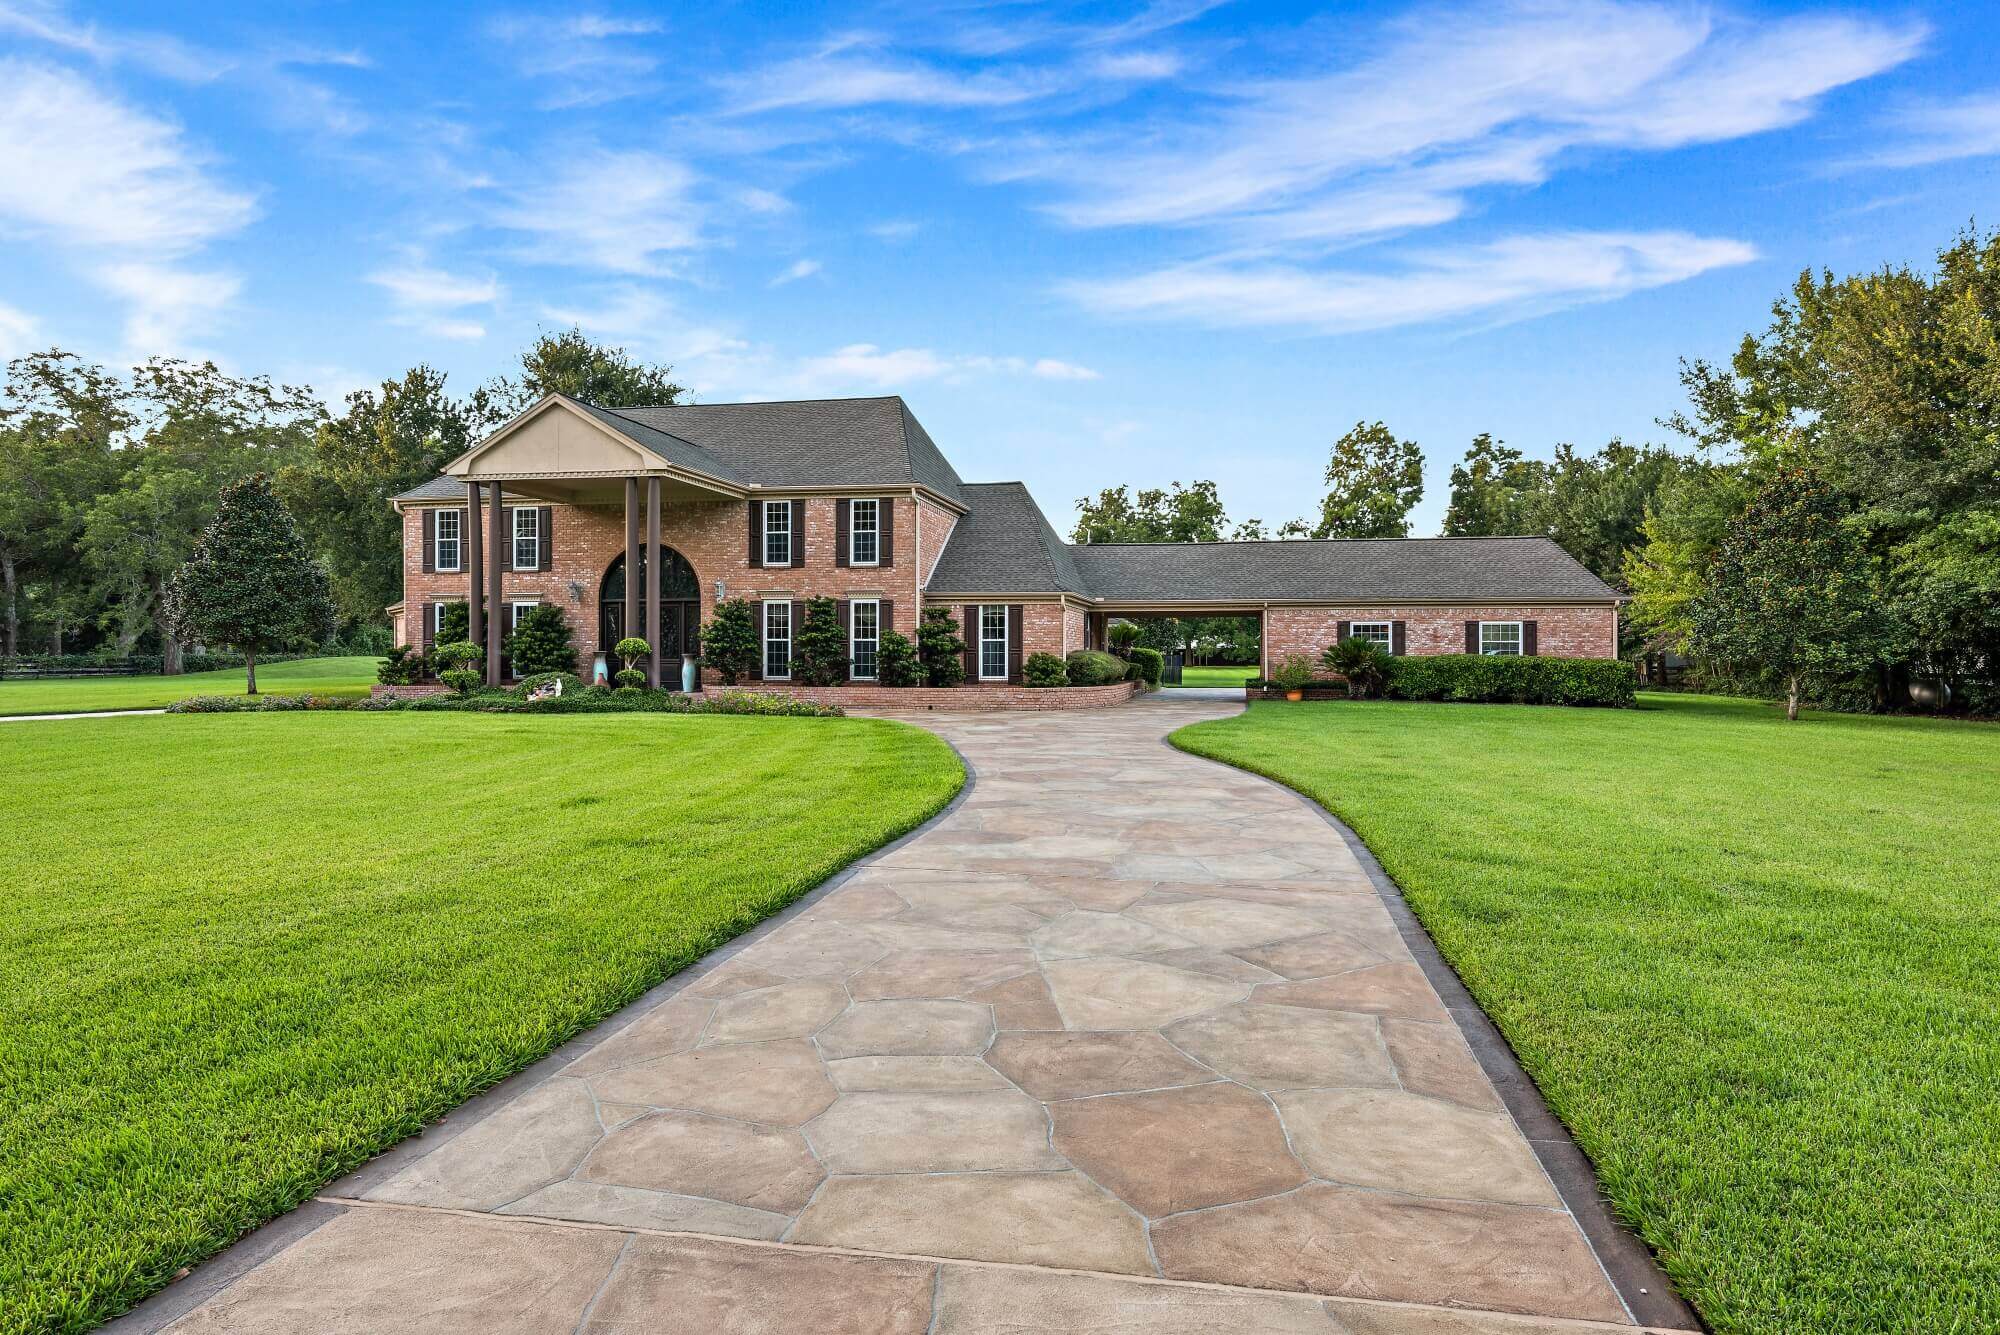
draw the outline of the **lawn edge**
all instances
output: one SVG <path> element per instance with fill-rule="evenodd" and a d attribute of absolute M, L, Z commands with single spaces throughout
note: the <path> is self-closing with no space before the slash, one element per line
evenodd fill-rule
<path fill-rule="evenodd" d="M 356 1167 L 324 1181 L 296 1205 L 271 1216 L 186 1267 L 184 1272 L 93 1328 L 116 1335 L 152 1335 L 177 1320 L 290 1245 L 346 1212 L 347 1207 L 322 1199 L 330 1194 L 355 1198 L 474 1127 L 523 1092 L 620 1033 L 734 957 L 754 941 L 775 931 L 845 884 L 863 868 L 922 835 L 954 813 L 973 792 L 977 772 L 956 745 L 936 733 L 896 719 L 870 719 L 919 732 L 942 743 L 961 766 L 962 781 L 954 793 L 926 817 L 861 854 L 784 906 L 609 1012 L 526 1065 L 469 1095 L 434 1121 L 391 1143 Z"/>
<path fill-rule="evenodd" d="M 1181 735 L 1209 723 L 1224 723 L 1247 715 L 1248 705 L 1242 714 L 1184 725 L 1163 737 L 1161 743 L 1181 753 L 1237 770 L 1297 796 L 1338 834 L 1358 862 L 1419 967 L 1439 994 L 1453 1021 L 1579 1227 L 1629 1315 L 1641 1326 L 1697 1331 L 1710 1329 L 1677 1290 L 1644 1239 L 1617 1219 L 1601 1190 L 1595 1165 L 1548 1104 L 1506 1038 L 1438 948 L 1399 886 L 1356 832 L 1316 798 L 1265 769 L 1198 750 Z"/>

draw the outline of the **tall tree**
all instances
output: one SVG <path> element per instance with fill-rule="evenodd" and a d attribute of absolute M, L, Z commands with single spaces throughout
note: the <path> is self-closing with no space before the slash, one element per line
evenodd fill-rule
<path fill-rule="evenodd" d="M 1526 459 L 1520 451 L 1484 432 L 1475 437 L 1463 460 L 1452 468 L 1450 499 L 1443 526 L 1445 536 L 1498 536 L 1527 534 L 1535 531 L 1532 513 L 1536 499 L 1546 484 L 1547 465 Z"/>
<path fill-rule="evenodd" d="M 247 694 L 257 695 L 256 664 L 258 655 L 302 643 L 321 644 L 333 633 L 333 607 L 326 571 L 313 557 L 301 533 L 265 475 L 259 472 L 224 488 L 215 515 L 199 536 L 189 560 L 170 577 L 165 598 L 176 635 L 217 641 L 245 653 Z"/>
<path fill-rule="evenodd" d="M 1891 647 L 1891 627 L 1881 610 L 1879 590 L 1857 528 L 1848 526 L 1845 501 L 1810 469 L 1785 469 L 1773 476 L 1732 524 L 1690 607 L 1691 647 L 1699 656 L 1772 673 L 1786 684 L 1787 718 L 1796 720 L 1805 691 L 1865 669 Z"/>
<path fill-rule="evenodd" d="M 1379 538 L 1408 536 L 1408 512 L 1423 496 L 1423 454 L 1415 441 L 1400 440 L 1381 422 L 1359 422 L 1333 445 L 1324 479 L 1328 487 L 1313 534 L 1315 538 Z"/>
<path fill-rule="evenodd" d="M 447 396 L 445 374 L 422 364 L 374 389 L 350 393 L 343 414 L 318 424 L 308 458 L 278 474 L 277 487 L 331 573 L 337 614 L 344 625 L 381 621 L 385 607 L 401 598 L 403 572 L 400 521 L 388 498 L 433 479 L 445 463 L 471 447 L 490 414 L 480 393 L 461 403 Z"/>
<path fill-rule="evenodd" d="M 575 326 L 565 331 L 542 334 L 522 356 L 520 376 L 497 378 L 487 389 L 490 404 L 499 419 L 511 418 L 550 392 L 561 393 L 598 407 L 625 407 L 677 403 L 686 390 L 671 379 L 671 366 L 647 364 L 632 357 L 625 348 L 596 343 Z"/>
<path fill-rule="evenodd" d="M 1626 555 L 1644 545 L 1646 514 L 1663 485 L 1689 465 L 1685 456 L 1658 446 L 1632 447 L 1615 438 L 1595 454 L 1586 454 L 1565 443 L 1556 447 L 1554 461 L 1543 469 L 1544 484 L 1528 504 L 1529 532 L 1545 533 L 1599 577 L 1616 586 L 1623 581 Z"/>
<path fill-rule="evenodd" d="M 1692 606 L 1731 524 L 1747 506 L 1751 491 L 1740 468 L 1725 464 L 1692 461 L 1676 476 L 1665 481 L 1649 507 L 1642 525 L 1643 542 L 1626 553 L 1620 583 L 1633 594 L 1626 623 L 1638 635 L 1657 638 L 1675 652 L 1686 652 L 1693 632 Z"/>
<path fill-rule="evenodd" d="M 1096 498 L 1080 498 L 1077 503 L 1079 514 L 1071 539 L 1076 542 L 1219 542 L 1228 519 L 1215 482 L 1200 479 L 1184 488 L 1177 480 L 1166 489 L 1154 488 L 1140 489 L 1135 498 L 1126 485 L 1104 489 Z"/>

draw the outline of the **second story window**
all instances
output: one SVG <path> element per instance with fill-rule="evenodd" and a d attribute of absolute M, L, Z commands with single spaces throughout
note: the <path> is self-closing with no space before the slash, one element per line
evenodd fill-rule
<path fill-rule="evenodd" d="M 462 568 L 462 549 L 461 512 L 456 510 L 439 510 L 435 512 L 434 553 L 434 569 L 440 572 L 456 572 Z"/>
<path fill-rule="evenodd" d="M 787 501 L 765 501 L 764 506 L 764 540 L 763 563 L 766 567 L 790 567 L 792 558 L 791 503 Z"/>
<path fill-rule="evenodd" d="M 536 507 L 522 506 L 513 509 L 513 569 L 518 570 L 535 570 L 540 568 L 540 512 Z"/>
<path fill-rule="evenodd" d="M 857 500 L 850 502 L 850 564 L 856 566 L 875 566 L 879 560 L 879 501 L 874 499 Z"/>

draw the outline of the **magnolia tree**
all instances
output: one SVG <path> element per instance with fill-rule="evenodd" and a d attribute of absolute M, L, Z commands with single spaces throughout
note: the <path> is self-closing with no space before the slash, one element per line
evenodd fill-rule
<path fill-rule="evenodd" d="M 334 633 L 334 610 L 327 571 L 311 556 L 288 510 L 276 497 L 265 474 L 256 474 L 223 489 L 217 513 L 197 540 L 191 558 L 171 576 L 166 590 L 175 631 L 182 637 L 227 645 L 246 655 L 246 692 L 257 695 L 256 657 L 302 642 L 323 643 Z"/>
<path fill-rule="evenodd" d="M 1788 719 L 1796 721 L 1804 690 L 1866 668 L 1884 652 L 1889 629 L 1877 580 L 1847 517 L 1844 500 L 1810 470 L 1794 469 L 1778 474 L 1752 498 L 1746 510 L 1732 524 L 1691 605 L 1690 647 L 1695 654 L 1736 665 L 1761 666 L 1786 681 Z"/>

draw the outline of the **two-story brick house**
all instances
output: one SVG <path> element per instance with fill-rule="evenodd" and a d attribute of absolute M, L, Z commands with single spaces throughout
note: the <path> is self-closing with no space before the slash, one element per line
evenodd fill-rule
<path fill-rule="evenodd" d="M 653 680 L 672 685 L 718 600 L 749 599 L 764 643 L 764 679 L 785 681 L 804 599 L 837 599 L 857 682 L 872 680 L 879 635 L 892 629 L 913 637 L 922 608 L 942 604 L 960 619 L 971 683 L 1018 682 L 1026 655 L 1102 646 L 1107 621 L 1119 615 L 1259 615 L 1267 667 L 1294 651 L 1316 655 L 1343 633 L 1377 638 L 1394 653 L 1515 653 L 1575 657 L 1615 657 L 1619 596 L 1546 538 L 1495 538 L 1080 545 L 1062 542 L 1022 483 L 965 484 L 899 397 L 602 409 L 553 394 L 494 432 L 432 482 L 396 497 L 404 538 L 404 600 L 390 609 L 401 643 L 433 644 L 445 604 L 467 603 L 474 639 L 488 646 L 488 677 L 499 680 L 503 634 L 528 606 L 553 602 L 570 621 L 587 670 L 624 635 L 643 637 L 654 647 Z"/>

